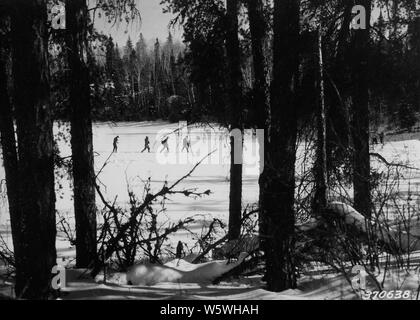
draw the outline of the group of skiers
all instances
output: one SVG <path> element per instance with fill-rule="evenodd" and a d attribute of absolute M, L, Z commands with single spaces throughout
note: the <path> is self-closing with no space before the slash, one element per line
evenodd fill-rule
<path fill-rule="evenodd" d="M 385 135 L 384 132 L 382 132 L 377 135 L 373 135 L 372 140 L 372 144 L 374 145 L 378 145 L 380 143 L 381 145 L 385 145 L 384 144 Z"/>
<path fill-rule="evenodd" d="M 185 136 L 183 140 L 183 147 L 181 151 L 182 153 L 185 149 L 189 154 L 191 148 L 191 144 L 190 140 L 188 136 Z M 166 151 L 169 152 L 169 146 L 168 142 L 170 137 L 166 136 L 161 142 L 162 146 L 163 146 L 160 152 Z M 145 137 L 145 138 L 143 150 L 139 153 L 142 153 L 146 151 L 147 150 L 149 154 L 151 151 L 150 145 L 150 141 L 148 136 Z M 119 136 L 116 136 L 113 141 L 113 153 L 117 153 L 118 151 Z"/>

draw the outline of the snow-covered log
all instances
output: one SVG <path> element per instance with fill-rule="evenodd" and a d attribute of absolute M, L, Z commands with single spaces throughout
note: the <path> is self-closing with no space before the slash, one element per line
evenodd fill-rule
<path fill-rule="evenodd" d="M 373 229 L 375 232 L 376 238 L 388 245 L 390 248 L 394 248 L 404 252 L 415 251 L 420 250 L 420 237 L 410 234 L 403 230 L 390 226 L 387 229 L 385 226 L 381 226 Z M 363 233 L 367 234 L 367 226 L 373 222 L 371 222 L 349 205 L 339 202 L 332 202 L 328 207 L 329 211 L 334 213 L 341 217 L 346 224 L 353 226 Z"/>
<path fill-rule="evenodd" d="M 127 283 L 133 285 L 142 285 L 149 286 L 164 282 L 179 283 L 190 283 L 207 284 L 211 283 L 216 279 L 240 265 L 248 255 L 247 253 L 241 253 L 237 261 L 233 263 L 229 263 L 227 260 L 215 261 L 199 264 L 193 264 L 181 259 L 177 259 L 164 265 L 146 264 L 140 264 L 132 266 L 127 272 Z"/>
<path fill-rule="evenodd" d="M 415 251 L 420 250 L 420 238 L 418 234 L 407 233 L 407 232 L 395 226 L 388 226 L 380 225 L 379 227 L 373 228 L 376 238 L 386 244 L 389 248 L 403 252 Z M 363 234 L 367 234 L 367 226 L 373 222 L 371 220 L 367 219 L 350 205 L 340 202 L 331 202 L 327 208 L 329 213 L 335 215 L 343 221 L 346 225 L 351 226 Z M 298 231 L 306 232 L 316 230 L 320 225 L 320 221 L 316 219 L 312 219 L 308 222 L 297 226 Z"/>
<path fill-rule="evenodd" d="M 258 235 L 247 235 L 235 240 L 231 240 L 227 242 L 219 248 L 215 248 L 213 251 L 213 258 L 216 259 L 223 257 L 224 258 L 229 258 L 238 256 L 241 252 L 245 252 L 252 253 L 259 249 L 259 242 L 260 240 Z"/>

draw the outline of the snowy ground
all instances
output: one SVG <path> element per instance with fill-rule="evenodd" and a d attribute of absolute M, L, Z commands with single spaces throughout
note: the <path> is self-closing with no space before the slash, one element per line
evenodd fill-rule
<path fill-rule="evenodd" d="M 98 173 L 106 161 L 108 163 L 99 176 L 102 191 L 111 203 L 117 197 L 117 205 L 124 206 L 128 199 L 128 186 L 138 194 L 142 194 L 144 182 L 147 178 L 151 177 L 152 189 L 159 191 L 165 181 L 169 183 L 174 182 L 186 174 L 202 159 L 207 158 L 189 178 L 179 185 L 179 189 L 189 189 L 196 188 L 200 191 L 211 190 L 211 195 L 196 200 L 187 198 L 183 196 L 172 196 L 167 205 L 168 219 L 174 221 L 194 215 L 208 215 L 226 220 L 227 216 L 229 195 L 229 139 L 227 131 L 216 127 L 198 128 L 189 128 L 188 133 L 183 124 L 170 124 L 162 122 L 146 122 L 142 123 L 107 123 L 95 124 L 93 132 L 94 136 L 95 168 Z M 244 204 L 254 204 L 258 198 L 258 144 L 249 132 L 245 138 L 245 156 L 243 190 Z M 58 193 L 56 207 L 60 212 L 69 213 L 73 212 L 72 189 L 69 180 L 65 178 L 58 182 L 62 187 Z M 7 230 L 8 222 L 6 199 L 4 197 L 0 203 L 0 226 Z M 59 145 L 62 158 L 71 155 L 71 150 L 68 142 L 61 141 Z M 191 140 L 192 152 L 181 151 L 183 144 L 183 138 L 188 134 Z M 144 140 L 147 135 L 150 139 L 151 153 L 140 153 L 144 146 Z M 169 152 L 162 152 L 161 138 L 169 136 Z M 113 148 L 113 138 L 119 136 L 118 152 L 111 155 Z M 0 180 L 4 178 L 4 171 L 0 165 Z M 104 207 L 98 196 L 97 203 L 99 208 Z M 214 152 L 211 157 L 205 158 L 210 152 Z M 57 244 L 58 248 L 62 246 L 61 242 Z M 6 240 L 11 241 L 6 233 Z M 56 125 L 55 132 L 60 131 Z"/>
<path fill-rule="evenodd" d="M 179 188 L 197 188 L 204 191 L 210 189 L 213 194 L 198 201 L 187 200 L 183 197 L 174 198 L 168 206 L 174 220 L 197 213 L 208 213 L 214 216 L 224 216 L 228 208 L 229 172 L 229 141 L 226 131 L 218 128 L 211 129 L 191 128 L 189 134 L 192 146 L 192 153 L 181 152 L 184 132 L 180 135 L 172 132 L 178 129 L 178 124 L 152 122 L 150 123 L 139 123 L 99 124 L 94 125 L 94 140 L 95 166 L 97 173 L 110 155 L 113 149 L 112 144 L 114 137 L 120 136 L 118 152 L 113 154 L 99 177 L 104 187 L 104 193 L 112 200 L 118 195 L 118 204 L 124 204 L 128 200 L 127 185 L 142 191 L 143 183 L 148 177 L 152 177 L 152 185 L 156 190 L 160 189 L 165 181 L 174 182 L 188 172 L 196 163 L 205 158 L 208 153 L 215 151 L 192 175 L 181 184 Z M 258 197 L 258 144 L 247 134 L 245 145 L 245 163 L 243 197 L 245 203 L 254 203 Z M 71 187 L 66 180 L 62 180 L 63 189 L 60 193 L 56 205 L 57 209 L 61 211 L 72 211 Z M 63 158 L 71 154 L 69 143 L 60 142 L 60 150 Z M 162 152 L 161 137 L 169 135 L 169 153 Z M 150 139 L 151 153 L 140 153 L 144 145 L 144 140 L 147 135 Z M 0 208 L 0 222 L 4 223 L 7 219 L 6 208 L 3 204 Z M 4 178 L 4 172 L 0 166 L 0 180 Z M 98 206 L 101 204 L 98 198 Z"/>
<path fill-rule="evenodd" d="M 66 288 L 62 290 L 61 299 L 68 300 L 92 299 L 119 300 L 129 300 L 133 299 L 142 300 L 233 300 L 356 300 L 362 298 L 352 288 L 345 276 L 329 272 L 324 272 L 320 269 L 304 275 L 299 280 L 298 288 L 275 293 L 264 290 L 261 276 L 242 277 L 215 285 L 202 285 L 195 283 L 162 283 L 151 286 L 130 286 L 126 284 L 124 274 L 118 274 L 111 278 L 108 278 L 106 283 L 87 278 L 85 270 L 68 270 Z M 419 286 L 419 272 L 406 273 L 394 270 L 388 270 L 385 278 L 383 272 L 377 275 L 377 279 L 384 280 L 384 291 L 388 292 L 395 291 L 407 292 L 406 300 L 416 300 Z M 372 280 L 367 276 L 366 285 L 366 290 L 373 292 L 377 290 Z M 386 297 L 372 296 L 372 300 L 386 300 Z"/>
<path fill-rule="evenodd" d="M 67 287 L 64 291 L 62 299 L 66 300 L 81 299 L 110 299 L 171 300 L 273 300 L 294 300 L 311 299 L 315 300 L 332 299 L 344 299 L 348 300 L 357 298 L 350 286 L 344 282 L 342 277 L 338 276 L 317 276 L 307 277 L 301 281 L 299 289 L 293 290 L 289 290 L 279 293 L 268 292 L 262 288 L 260 276 L 256 276 L 232 281 L 228 283 L 224 282 L 218 285 L 201 286 L 196 284 L 180 284 L 164 283 L 149 287 L 136 287 L 124 285 L 119 285 L 110 283 L 106 284 L 98 284 L 91 281 L 70 280 Z M 75 273 L 69 277 L 76 276 L 77 280 L 77 271 L 72 271 Z"/>
<path fill-rule="evenodd" d="M 196 188 L 200 191 L 211 190 L 210 196 L 193 200 L 179 196 L 173 197 L 167 204 L 167 214 L 170 220 L 174 221 L 197 214 L 220 218 L 226 222 L 229 204 L 229 140 L 227 131 L 216 127 L 190 128 L 188 132 L 182 125 L 159 122 L 144 122 L 142 123 L 98 123 L 94 125 L 95 170 L 98 172 L 106 161 L 109 161 L 99 176 L 104 194 L 112 202 L 117 195 L 117 203 L 123 206 L 128 200 L 127 186 L 137 192 L 142 190 L 144 180 L 151 176 L 152 189 L 159 190 L 165 181 L 174 182 L 185 174 L 209 153 L 215 151 L 179 188 Z M 200 287 L 196 285 L 183 285 L 165 284 L 143 288 L 100 284 L 85 280 L 72 281 L 70 276 L 67 292 L 62 298 L 75 299 L 91 298 L 130 299 L 138 298 L 155 299 L 301 299 L 349 299 L 356 298 L 349 285 L 342 276 L 334 275 L 327 276 L 314 275 L 302 277 L 299 289 L 278 294 L 273 294 L 263 290 L 259 278 L 245 278 L 235 283 L 223 283 L 218 286 Z M 252 204 L 258 200 L 259 148 L 256 139 L 249 132 L 245 137 L 244 159 L 243 205 Z M 420 169 L 420 140 L 414 135 L 411 140 L 401 141 L 389 141 L 383 146 L 378 146 L 371 152 L 378 152 L 390 162 L 405 162 Z M 400 185 L 401 191 L 414 190 L 414 197 L 410 200 L 420 205 L 420 171 L 410 170 L 405 173 L 406 180 Z M 62 186 L 59 193 L 56 206 L 60 212 L 72 213 L 72 199 L 71 186 L 68 179 L 59 182 Z M 7 201 L 3 196 L 0 200 L 0 231 L 7 242 L 11 243 L 10 227 L 8 222 Z M 58 258 L 67 260 L 75 255 L 74 249 L 61 237 L 57 242 Z M 191 140 L 193 153 L 181 152 L 183 137 L 188 134 Z M 71 153 L 68 143 L 60 142 L 61 157 L 68 157 Z M 161 138 L 169 135 L 169 153 L 162 151 Z M 147 135 L 150 139 L 151 153 L 140 153 L 144 146 L 144 140 Z M 118 152 L 111 155 L 114 136 L 120 136 Z M 0 182 L 4 177 L 4 172 L 0 162 Z M 103 206 L 97 197 L 98 207 Z M 381 165 L 375 161 L 374 166 Z M 179 133 L 174 131 L 181 128 Z"/>
<path fill-rule="evenodd" d="M 104 194 L 111 200 L 118 196 L 117 203 L 123 205 L 128 201 L 127 185 L 137 191 L 142 190 L 144 180 L 151 176 L 153 188 L 157 190 L 163 185 L 164 181 L 173 182 L 185 174 L 209 153 L 215 151 L 193 174 L 181 184 L 179 188 L 197 188 L 203 191 L 210 189 L 212 194 L 199 200 L 187 199 L 183 197 L 174 197 L 168 205 L 168 210 L 174 220 L 195 214 L 210 214 L 215 217 L 225 218 L 228 210 L 229 180 L 229 143 L 227 131 L 218 127 L 190 128 L 188 133 L 192 144 L 192 153 L 181 152 L 183 138 L 187 133 L 185 128 L 181 125 L 162 122 L 144 122 L 140 123 L 98 123 L 94 125 L 95 170 L 99 171 L 112 152 L 113 137 L 120 136 L 118 151 L 109 158 L 108 163 L 99 176 Z M 243 191 L 243 205 L 256 203 L 258 196 L 259 151 L 257 139 L 248 132 L 245 137 Z M 383 146 L 376 146 L 373 152 L 378 152 L 390 162 L 403 162 L 420 169 L 420 137 L 413 136 L 411 140 L 389 142 Z M 72 193 L 68 178 L 57 182 L 63 186 L 58 195 L 56 206 L 59 211 L 72 213 Z M 415 194 L 420 185 L 420 171 L 405 172 L 406 181 L 401 184 L 401 192 L 410 187 Z M 0 225 L 7 225 L 8 217 L 6 201 L 4 194 L 0 201 Z M 63 158 L 71 155 L 69 142 L 60 141 L 59 146 Z M 143 148 L 146 135 L 150 138 L 152 153 L 139 153 Z M 169 153 L 162 151 L 161 138 L 169 135 Z M 0 161 L 0 181 L 4 180 L 4 172 Z M 180 134 L 173 132 L 181 127 Z M 376 160 L 374 166 L 379 165 Z M 55 132 L 59 130 L 56 125 Z M 99 207 L 101 202 L 97 199 Z"/>

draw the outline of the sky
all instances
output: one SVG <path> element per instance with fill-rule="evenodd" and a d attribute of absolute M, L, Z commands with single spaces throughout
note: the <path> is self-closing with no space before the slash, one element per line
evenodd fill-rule
<path fill-rule="evenodd" d="M 168 13 L 163 13 L 163 6 L 159 4 L 161 0 L 137 0 L 137 6 L 141 15 L 141 21 L 138 23 L 132 23 L 127 27 L 125 23 L 121 23 L 120 26 L 109 24 L 103 19 L 96 18 L 95 26 L 100 31 L 107 35 L 111 35 L 120 47 L 124 46 L 129 36 L 130 36 L 134 44 L 138 39 L 140 33 L 143 33 L 144 38 L 148 41 L 153 41 L 156 37 L 165 42 L 168 35 L 168 27 L 170 20 L 174 17 Z M 175 29 L 171 28 L 171 32 L 175 40 L 182 40 L 182 32 L 177 26 Z"/>

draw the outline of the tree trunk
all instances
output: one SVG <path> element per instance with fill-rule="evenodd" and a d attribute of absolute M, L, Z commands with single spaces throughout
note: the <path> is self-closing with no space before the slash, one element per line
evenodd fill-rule
<path fill-rule="evenodd" d="M 230 131 L 238 129 L 243 133 L 241 103 L 242 99 L 241 84 L 242 79 L 240 63 L 240 54 L 238 30 L 238 0 L 227 0 L 227 16 L 228 22 L 227 29 L 226 44 L 227 58 L 229 67 L 228 86 L 228 90 L 230 113 Z M 230 140 L 231 152 L 230 179 L 229 214 L 229 239 L 231 240 L 239 238 L 241 230 L 242 202 L 242 158 L 243 138 L 237 139 L 231 136 Z"/>
<path fill-rule="evenodd" d="M 87 61 L 89 53 L 87 35 L 88 12 L 85 0 L 68 0 L 66 4 L 67 52 L 70 71 L 70 96 L 71 118 L 71 140 L 73 167 L 74 189 L 74 210 L 76 225 L 76 265 L 80 268 L 86 268 L 95 263 L 97 254 L 96 239 L 96 224 L 95 181 L 92 128 L 90 94 L 90 79 Z"/>
<path fill-rule="evenodd" d="M 267 67 L 265 62 L 264 47 L 265 40 L 267 29 L 263 11 L 263 0 L 247 0 L 249 23 L 250 27 L 252 51 L 253 63 L 254 85 L 254 108 L 256 117 L 255 122 L 258 128 L 265 129 L 269 119 L 269 92 L 267 82 Z"/>
<path fill-rule="evenodd" d="M 8 202 L 12 233 L 14 252 L 16 256 L 19 256 L 19 248 L 20 244 L 19 237 L 19 225 L 20 217 L 18 197 L 19 189 L 18 164 L 16 144 L 14 124 L 13 121 L 12 112 L 7 85 L 7 77 L 5 61 L 0 57 L 0 141 L 3 153 L 3 163 L 5 171 L 6 182 Z M 5 47 L 5 42 L 2 36 L 0 36 L 0 51 Z"/>
<path fill-rule="evenodd" d="M 315 175 L 316 191 L 314 199 L 314 204 L 313 208 L 316 215 L 320 213 L 327 207 L 327 188 L 328 184 L 327 161 L 327 142 L 326 138 L 327 132 L 327 113 L 325 104 L 324 85 L 324 69 L 322 45 L 322 30 L 321 26 L 318 30 L 318 60 L 319 78 L 318 82 L 319 90 L 319 109 L 317 113 L 317 151 L 315 169 Z"/>
<path fill-rule="evenodd" d="M 33 299 L 47 299 L 51 291 L 51 274 L 52 268 L 56 263 L 56 250 L 55 246 L 56 234 L 53 146 L 53 135 L 50 105 L 48 49 L 47 10 L 45 0 L 18 0 L 15 4 L 12 20 L 13 70 L 14 84 L 14 99 L 17 129 L 18 144 L 19 206 L 20 211 L 19 250 L 16 259 L 16 281 L 15 290 L 18 297 Z"/>
<path fill-rule="evenodd" d="M 161 69 L 160 54 L 160 46 L 159 41 L 157 38 L 156 41 L 154 48 L 154 89 L 155 107 L 158 117 L 161 117 L 160 106 L 161 99 L 160 94 L 160 73 Z"/>
<path fill-rule="evenodd" d="M 363 5 L 366 9 L 367 28 L 363 29 L 355 30 L 355 42 L 354 63 L 353 67 L 354 73 L 353 81 L 355 86 L 355 91 L 353 95 L 353 123 L 354 165 L 353 181 L 354 193 L 354 206 L 357 211 L 370 218 L 371 210 L 370 170 L 369 141 L 369 72 L 368 68 L 370 19 L 371 13 L 371 0 L 359 0 L 357 4 Z"/>
<path fill-rule="evenodd" d="M 263 197 L 267 190 L 264 189 L 265 185 L 264 181 L 265 177 L 264 171 L 267 147 L 265 137 L 269 132 L 268 127 L 270 111 L 269 100 L 269 91 L 267 83 L 267 67 L 265 62 L 264 49 L 264 42 L 267 28 L 263 12 L 263 0 L 248 0 L 247 2 L 251 39 L 253 62 L 254 84 L 254 104 L 255 124 L 258 129 L 264 129 L 264 136 L 258 135 L 259 140 L 260 156 L 259 199 L 260 209 L 264 202 Z"/>
<path fill-rule="evenodd" d="M 334 56 L 334 60 L 329 77 L 331 81 L 325 82 L 325 90 L 327 93 L 325 97 L 328 104 L 327 141 L 327 158 L 335 161 L 328 161 L 328 172 L 333 172 L 335 167 L 339 166 L 344 163 L 346 164 L 350 156 L 348 152 L 351 140 L 350 119 L 350 114 L 349 109 L 345 101 L 349 94 L 348 89 L 350 86 L 347 81 L 348 62 L 346 60 L 346 50 L 348 50 L 348 41 L 350 28 L 350 24 L 352 20 L 352 13 L 353 3 L 349 1 L 345 3 L 342 21 L 337 40 L 337 49 Z"/>
<path fill-rule="evenodd" d="M 264 190 L 261 213 L 260 231 L 262 248 L 265 254 L 266 268 L 266 278 L 268 289 L 274 292 L 296 287 L 295 265 L 293 259 L 293 240 L 295 219 L 294 214 L 295 172 L 297 127 L 297 118 L 295 106 L 295 83 L 298 71 L 299 10 L 301 5 L 299 0 L 274 0 L 274 29 L 273 78 L 271 90 L 271 120 L 265 169 Z"/>

